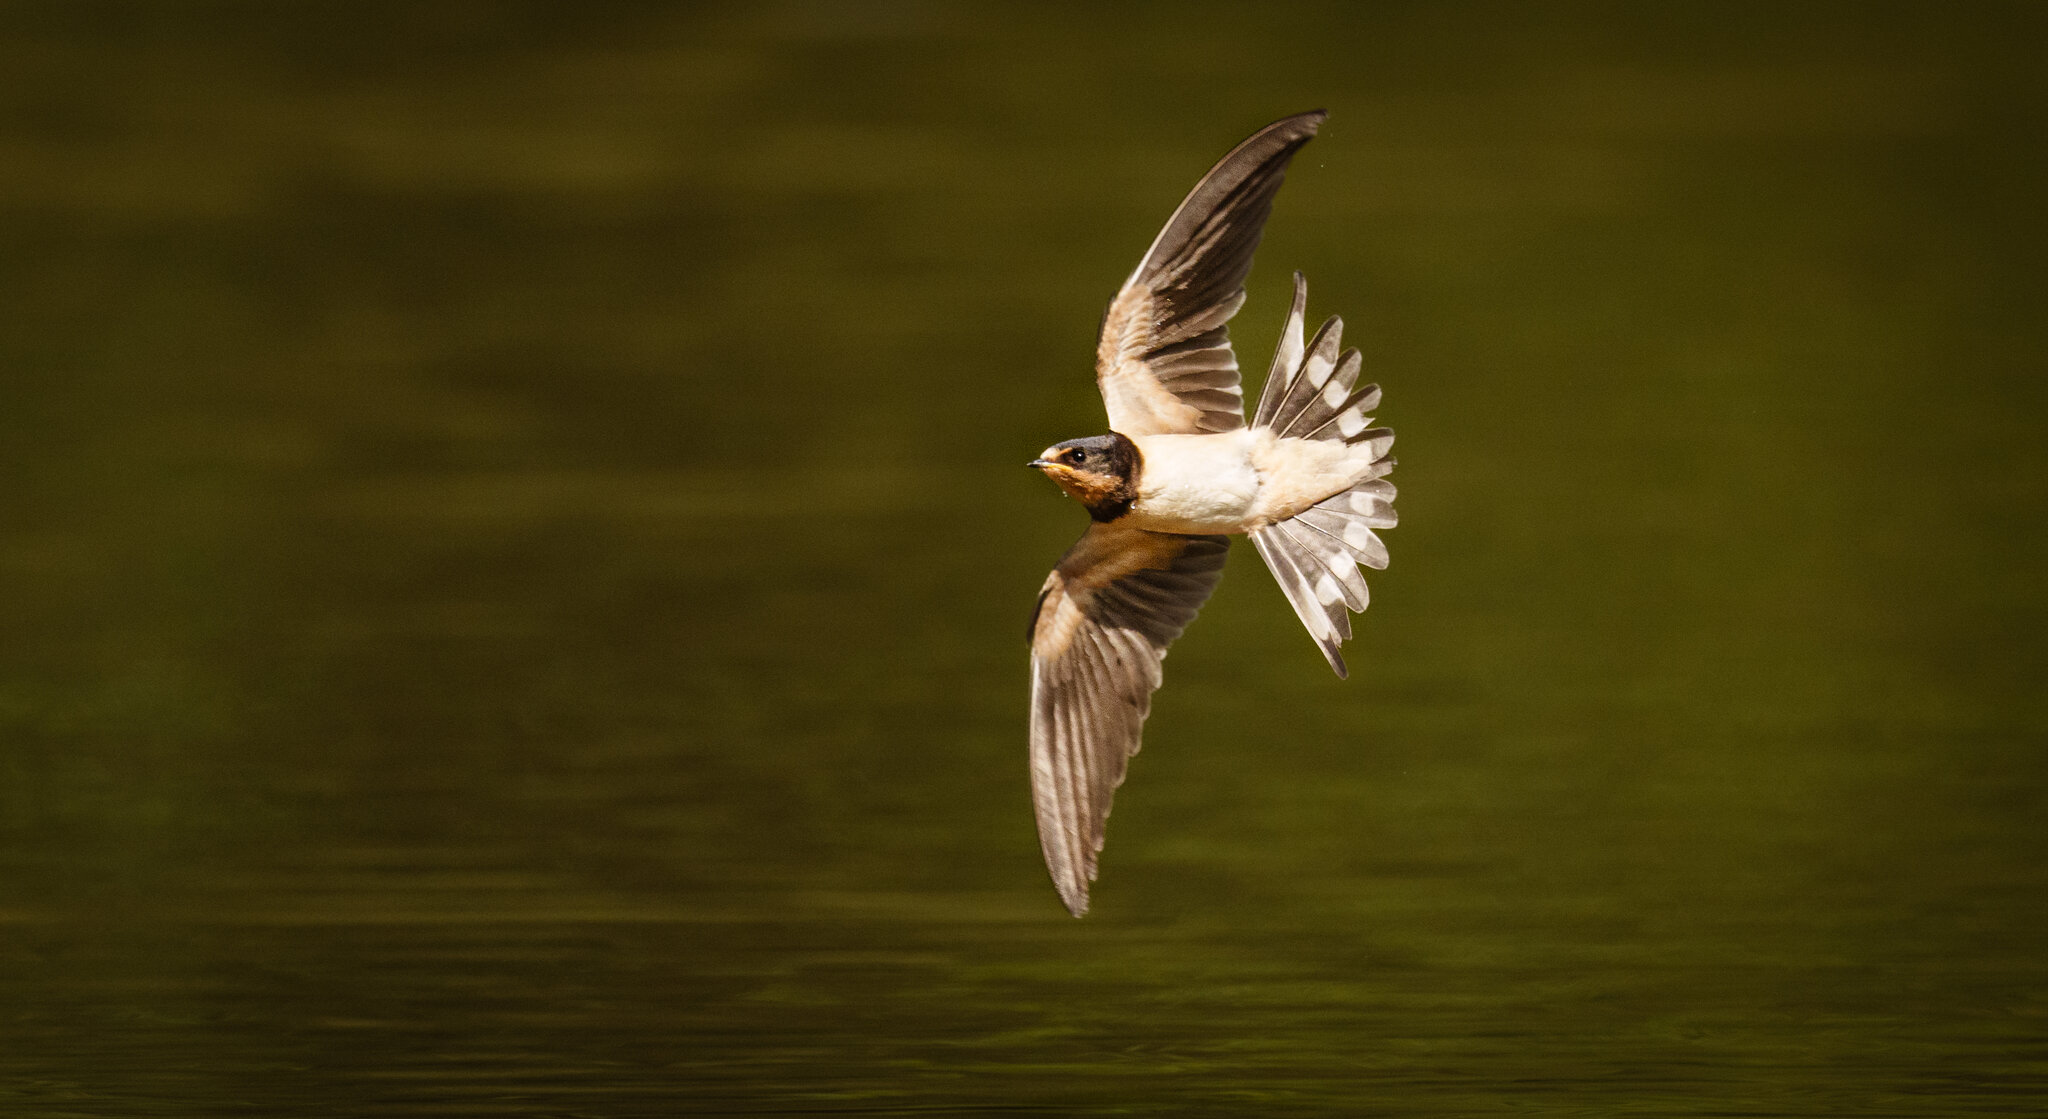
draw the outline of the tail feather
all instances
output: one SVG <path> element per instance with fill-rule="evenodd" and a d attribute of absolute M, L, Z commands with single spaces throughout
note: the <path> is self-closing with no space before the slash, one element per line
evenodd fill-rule
<path fill-rule="evenodd" d="M 1364 518 L 1317 506 L 1293 518 L 1306 524 L 1344 546 L 1350 553 L 1355 563 L 1377 570 L 1386 569 L 1389 558 L 1384 543 Z"/>
<path fill-rule="evenodd" d="M 1322 410 L 1322 417 L 1304 431 L 1298 432 L 1300 437 L 1327 440 L 1338 440 L 1350 443 L 1369 437 L 1367 433 L 1373 419 L 1370 413 L 1378 407 L 1381 394 L 1378 384 L 1370 384 L 1345 396 L 1338 404 Z M 1347 351 L 1349 356 L 1356 356 L 1357 350 Z"/>
<path fill-rule="evenodd" d="M 1252 425 L 1282 439 L 1331 441 L 1344 444 L 1339 490 L 1292 517 L 1252 529 L 1250 537 L 1306 629 L 1341 679 L 1348 673 L 1338 646 L 1351 636 L 1350 613 L 1365 611 L 1371 598 L 1360 568 L 1385 569 L 1390 557 L 1376 529 L 1392 527 L 1398 522 L 1392 506 L 1397 490 L 1384 476 L 1394 468 L 1392 430 L 1371 426 L 1382 395 L 1377 384 L 1353 389 L 1363 361 L 1356 349 L 1340 350 L 1342 322 L 1333 315 L 1307 344 L 1302 341 L 1307 287 L 1297 272 L 1294 302 Z"/>
<path fill-rule="evenodd" d="M 1309 571 L 1316 570 L 1312 560 L 1298 555 L 1294 544 L 1271 524 L 1253 530 L 1250 534 L 1252 541 L 1300 619 L 1339 678 L 1348 678 L 1348 670 L 1339 650 L 1340 643 L 1348 636 L 1348 618 L 1340 603 L 1334 613 L 1347 619 L 1346 631 L 1340 634 L 1327 606 L 1318 596 L 1314 579 Z"/>
<path fill-rule="evenodd" d="M 1363 358 L 1355 348 L 1340 350 L 1343 323 L 1340 317 L 1331 316 L 1304 348 L 1292 343 L 1300 330 L 1305 286 L 1297 286 L 1297 304 L 1290 316 L 1286 337 L 1276 358 L 1276 371 L 1268 377 L 1253 424 L 1283 437 L 1339 441 L 1352 444 L 1384 434 L 1391 444 L 1391 432 L 1370 427 L 1382 393 L 1376 383 L 1354 391 Z M 1290 368 L 1282 370 L 1278 361 L 1292 349 L 1300 353 Z"/>
<path fill-rule="evenodd" d="M 1303 358 L 1288 377 L 1273 415 L 1266 425 L 1277 434 L 1286 434 L 1317 401 L 1322 388 L 1331 378 L 1343 359 L 1341 351 L 1342 319 L 1332 316 L 1324 322 L 1307 345 Z"/>
<path fill-rule="evenodd" d="M 1326 367 L 1320 363 L 1311 363 L 1305 367 L 1300 381 L 1307 389 L 1300 406 L 1284 425 L 1277 429 L 1279 435 L 1305 438 L 1339 439 L 1343 430 L 1335 426 L 1333 421 L 1358 405 L 1352 391 L 1362 365 L 1362 357 L 1357 349 L 1343 349 L 1333 364 Z M 1331 346 L 1341 331 L 1341 320 L 1333 317 L 1329 321 Z"/>
<path fill-rule="evenodd" d="M 1369 602 L 1369 592 L 1355 557 L 1341 539 L 1330 535 L 1298 517 L 1275 525 L 1277 529 L 1291 541 L 1298 553 L 1312 556 L 1318 568 L 1327 574 L 1336 588 L 1348 612 L 1364 612 Z M 1348 614 L 1335 619 L 1348 638 L 1349 621 Z M 1327 591 L 1318 578 L 1317 587 L 1319 602 Z"/>
<path fill-rule="evenodd" d="M 1294 292 L 1291 308 L 1256 410 L 1253 427 L 1270 427 L 1281 397 L 1305 355 L 1304 336 L 1306 297 L 1306 280 L 1298 271 L 1293 274 Z"/>

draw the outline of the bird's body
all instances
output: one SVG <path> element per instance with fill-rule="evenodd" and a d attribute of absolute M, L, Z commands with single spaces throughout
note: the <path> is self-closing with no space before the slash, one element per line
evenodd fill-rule
<path fill-rule="evenodd" d="M 1374 463 L 1373 447 L 1357 448 L 1334 442 L 1276 436 L 1268 429 L 1246 428 L 1220 434 L 1143 436 L 1133 439 L 1141 460 L 1137 499 L 1125 517 L 1130 527 L 1175 534 L 1242 534 L 1261 526 L 1289 519 L 1336 493 L 1349 489 Z"/>
<path fill-rule="evenodd" d="M 1249 428 L 1221 434 L 1164 434 L 1133 438 L 1141 464 L 1137 479 L 1137 500 L 1125 517 L 1130 527 L 1165 533 L 1196 534 L 1244 532 L 1264 489 Z"/>
<path fill-rule="evenodd" d="M 1354 485 L 1376 463 L 1382 444 L 1374 442 L 1358 447 L 1328 441 L 1278 436 L 1266 428 L 1244 428 L 1231 432 L 1208 434 L 1164 434 L 1127 438 L 1133 459 L 1126 479 L 1133 491 L 1127 506 L 1116 509 L 1114 519 L 1122 526 L 1172 534 L 1237 534 L 1294 517 L 1319 502 Z M 1055 473 L 1055 480 L 1085 504 L 1095 506 L 1098 485 L 1070 470 Z"/>
<path fill-rule="evenodd" d="M 1226 324 L 1244 300 L 1243 281 L 1288 160 L 1313 136 L 1324 115 L 1316 111 L 1278 121 L 1239 145 L 1197 183 L 1109 307 L 1098 344 L 1097 372 L 1112 431 L 1053 445 L 1032 462 L 1087 508 L 1094 523 L 1048 576 L 1032 619 L 1032 775 L 1042 848 L 1061 897 L 1076 917 L 1084 913 L 1112 796 L 1137 748 L 1164 655 L 1219 582 L 1229 534 L 1248 534 L 1337 675 L 1347 673 L 1336 646 L 1350 635 L 1349 612 L 1365 610 L 1368 592 L 1358 566 L 1383 568 L 1388 556 L 1374 529 L 1393 525 L 1392 431 L 1370 426 L 1378 386 L 1353 389 L 1361 365 L 1357 350 L 1340 351 L 1341 322 L 1334 318 L 1304 341 L 1305 282 L 1296 274 L 1293 305 L 1255 416 L 1248 427 Z"/>

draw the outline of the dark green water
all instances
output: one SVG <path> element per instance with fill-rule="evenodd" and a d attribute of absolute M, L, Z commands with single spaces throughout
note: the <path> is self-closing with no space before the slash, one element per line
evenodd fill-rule
<path fill-rule="evenodd" d="M 0 1113 L 44 1116 L 1061 1112 L 1192 1114 L 2015 1115 L 2048 1111 L 2048 387 L 2048 167 L 2040 7 L 1988 4 L 1819 8 L 1465 5 L 1122 10 L 799 4 L 714 8 L 7 4 L 0 19 Z M 1024 620 L 1042 576 L 1085 520 L 1021 462 L 1051 441 L 1101 428 L 1088 368 L 1099 309 L 1195 176 L 1254 126 L 1316 104 L 1333 115 L 1284 190 L 1236 333 L 1246 368 L 1262 371 L 1298 267 L 1316 314 L 1344 313 L 1399 436 L 1402 525 L 1339 684 L 1247 548 L 1170 661 L 1144 752 L 1118 802 L 1091 917 L 1069 920 L 1039 866 L 1024 763 Z"/>

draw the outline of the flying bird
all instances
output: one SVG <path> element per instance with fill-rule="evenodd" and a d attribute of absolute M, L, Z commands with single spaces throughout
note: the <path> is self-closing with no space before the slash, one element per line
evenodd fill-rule
<path fill-rule="evenodd" d="M 1314 136 L 1326 114 L 1317 110 L 1285 118 L 1258 131 L 1224 156 L 1188 193 L 1105 311 L 1097 342 L 1096 371 L 1110 432 L 1054 444 L 1030 462 L 1086 507 L 1093 523 L 1049 574 L 1031 618 L 1031 775 L 1041 849 L 1060 897 L 1074 917 L 1085 913 L 1114 792 L 1136 751 L 1169 645 L 1192 621 L 1221 578 L 1230 534 L 1246 533 L 1338 677 L 1348 674 L 1338 646 L 1351 635 L 1349 613 L 1365 611 L 1369 595 L 1359 567 L 1385 568 L 1389 555 L 1375 530 L 1395 525 L 1390 429 L 1372 426 L 1379 386 L 1354 387 L 1362 364 L 1357 349 L 1340 349 L 1342 321 L 1332 316 L 1305 342 L 1306 281 L 1295 273 L 1292 305 L 1252 422 L 1246 426 L 1238 367 L 1226 325 L 1245 300 L 1244 281 L 1290 159 Z"/>

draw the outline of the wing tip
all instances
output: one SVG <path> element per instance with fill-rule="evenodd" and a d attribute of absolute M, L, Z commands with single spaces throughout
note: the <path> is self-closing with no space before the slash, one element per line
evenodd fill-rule
<path fill-rule="evenodd" d="M 1080 918 L 1088 912 L 1090 903 L 1089 894 L 1092 874 L 1083 871 L 1070 860 L 1062 858 L 1059 865 L 1052 865 L 1053 853 L 1048 851 L 1048 868 L 1051 880 L 1062 904 L 1073 917 Z"/>
<path fill-rule="evenodd" d="M 1305 136 L 1314 136 L 1327 117 L 1329 112 L 1321 107 L 1300 112 L 1278 119 L 1260 131 L 1263 133 L 1291 126 Z"/>
<path fill-rule="evenodd" d="M 1051 881 L 1063 905 L 1072 916 L 1078 918 L 1085 915 L 1089 908 L 1089 883 L 1092 875 L 1075 864 L 1074 858 L 1079 852 L 1061 851 L 1042 844 Z"/>

